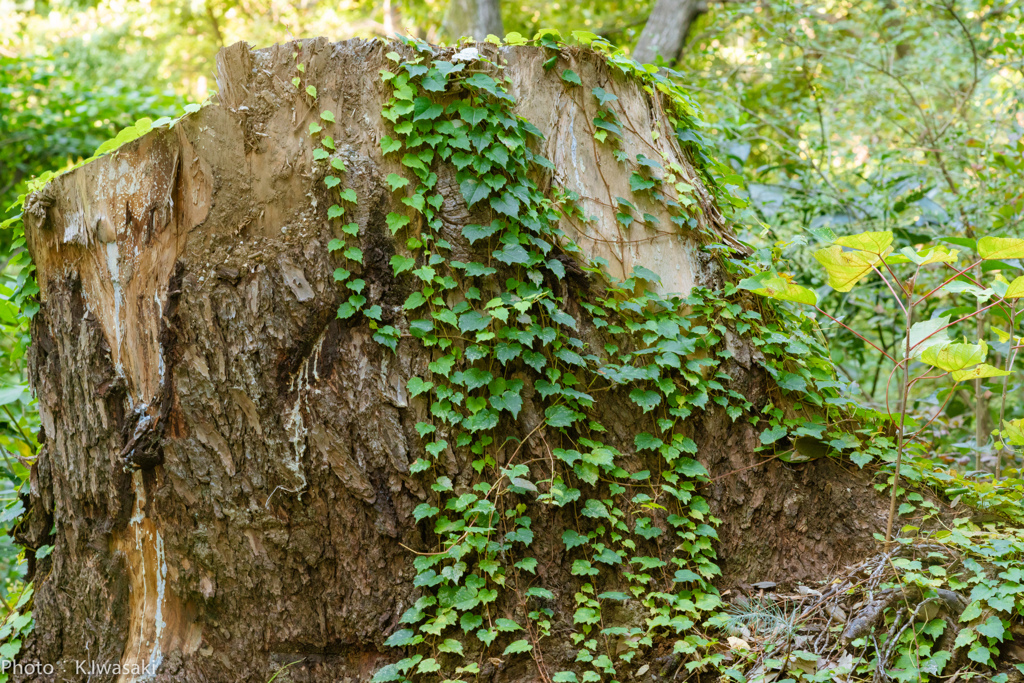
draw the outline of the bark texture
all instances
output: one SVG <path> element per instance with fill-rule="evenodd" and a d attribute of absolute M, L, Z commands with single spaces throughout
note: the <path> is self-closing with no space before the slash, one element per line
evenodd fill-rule
<path fill-rule="evenodd" d="M 430 549 L 431 532 L 410 515 L 429 493 L 408 466 L 424 449 L 413 427 L 428 412 L 423 397 L 410 399 L 405 382 L 431 360 L 413 339 L 402 339 L 396 355 L 374 343 L 365 323 L 335 319 L 342 293 L 331 277 L 336 264 L 326 248 L 333 235 L 306 128 L 315 115 L 291 82 L 298 50 L 324 107 L 337 113 L 332 133 L 360 200 L 356 210 L 369 302 L 383 306 L 385 322 L 402 326 L 401 306 L 414 283 L 393 276 L 388 260 L 406 247 L 385 228 L 385 215 L 402 208 L 383 180 L 400 165 L 380 154 L 384 89 L 377 74 L 393 44 L 316 40 L 253 51 L 241 43 L 218 57 L 219 102 L 54 181 L 33 203 L 26 229 L 41 288 L 42 308 L 34 322 L 31 373 L 44 424 L 45 444 L 32 474 L 31 507 L 25 533 L 31 548 L 54 542 L 52 555 L 34 562 L 36 628 L 26 656 L 54 664 L 58 674 L 33 680 L 81 681 L 74 660 L 92 660 L 155 669 L 153 676 L 94 677 L 88 680 L 266 681 L 282 666 L 299 660 L 276 681 L 368 681 L 378 666 L 399 656 L 381 645 L 421 591 L 413 586 L 412 549 Z M 799 467 L 776 461 L 756 467 L 757 430 L 714 409 L 691 419 L 692 434 L 713 480 L 704 491 L 718 516 L 723 587 L 738 581 L 815 577 L 868 553 L 883 522 L 885 502 L 869 490 L 869 475 L 824 458 Z M 598 85 L 619 96 L 620 117 L 639 133 L 667 125 L 657 99 L 611 73 L 596 54 L 571 53 L 550 73 L 538 48 L 501 48 L 520 113 L 546 134 L 541 150 L 556 166 L 553 181 L 581 194 L 584 212 L 599 219 L 584 232 L 564 225 L 591 253 L 605 255 L 620 274 L 640 262 L 663 274 L 669 291 L 722 279 L 694 233 L 629 244 L 615 226 L 613 196 L 628 196 L 628 172 L 592 140 L 593 98 L 580 95 Z M 556 592 L 557 620 L 570 620 L 574 579 L 560 536 L 571 510 L 533 510 L 538 573 Z M 651 426 L 622 391 L 605 393 L 594 410 L 623 454 L 634 454 L 633 435 Z M 729 371 L 738 390 L 759 405 L 770 391 L 754 350 L 734 335 Z M 671 134 L 651 141 L 627 130 L 623 144 L 634 153 L 653 145 L 690 170 L 709 230 L 724 230 L 710 197 Z M 449 169 L 439 164 L 444 222 L 459 250 L 458 229 L 472 219 Z M 532 661 L 483 659 L 481 681 L 536 681 Z M 519 422 L 504 421 L 500 429 L 525 437 L 541 420 L 527 390 Z M 470 457 L 454 451 L 445 464 L 454 482 L 471 481 Z M 593 284 L 580 274 L 560 284 L 567 299 Z M 568 90 L 557 75 L 571 66 L 586 86 Z M 555 667 L 576 654 L 562 645 L 544 651 Z M 628 456 L 639 470 L 645 457 Z"/>

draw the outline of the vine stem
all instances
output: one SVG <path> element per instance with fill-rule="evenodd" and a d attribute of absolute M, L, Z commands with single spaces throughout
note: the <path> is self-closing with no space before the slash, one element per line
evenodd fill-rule
<path fill-rule="evenodd" d="M 975 439 L 976 455 L 980 469 L 982 449 L 988 443 L 988 436 L 985 432 L 985 424 L 988 413 L 988 402 L 984 394 L 984 384 L 982 378 L 974 379 L 975 405 Z M 980 315 L 982 308 L 981 298 L 976 300 L 976 309 L 979 313 L 976 319 L 976 336 L 979 342 L 983 339 L 984 329 L 984 316 Z M 976 271 L 976 277 L 980 282 L 981 276 L 981 269 L 979 264 Z M 994 476 L 998 477 L 998 467 Z"/>
<path fill-rule="evenodd" d="M 1015 359 L 1016 353 L 1013 343 L 1015 327 L 1015 304 L 1011 301 L 1010 308 L 1010 347 L 1007 351 L 1006 366 L 1006 373 L 1010 372 Z M 997 426 L 1001 433 L 1003 428 L 1003 424 L 1005 413 L 1007 390 L 1009 374 L 1003 376 L 999 420 Z M 1001 439 L 1003 447 L 998 450 L 997 455 L 995 477 L 997 480 L 1002 469 L 1002 460 L 1003 452 L 1007 450 L 1005 440 Z"/>
<path fill-rule="evenodd" d="M 905 348 L 901 397 L 900 424 L 898 437 L 897 454 L 890 497 L 890 506 L 886 530 L 885 541 L 886 547 L 892 542 L 892 529 L 896 513 L 897 492 L 904 446 L 904 435 L 910 376 L 909 366 L 911 349 L 910 332 L 913 322 L 913 311 L 914 307 L 913 294 L 917 273 L 916 271 L 914 277 L 910 280 L 909 293 L 905 310 Z"/>

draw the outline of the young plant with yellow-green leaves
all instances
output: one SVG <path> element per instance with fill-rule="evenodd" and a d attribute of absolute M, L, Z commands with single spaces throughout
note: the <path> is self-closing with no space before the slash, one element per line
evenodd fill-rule
<path fill-rule="evenodd" d="M 1024 258 L 1024 239 L 988 236 L 978 240 L 975 247 L 978 257 L 961 264 L 961 251 L 940 243 L 920 248 L 906 247 L 894 252 L 892 231 L 878 231 L 833 238 L 831 244 L 814 252 L 814 257 L 827 272 L 829 286 L 837 292 L 848 292 L 871 275 L 879 278 L 902 314 L 902 351 L 893 356 L 820 307 L 816 293 L 795 283 L 787 274 L 765 272 L 742 281 L 739 286 L 769 298 L 812 306 L 817 312 L 853 333 L 893 364 L 884 394 L 888 414 L 898 416 L 896 459 L 891 485 L 890 508 L 884 541 L 891 543 L 901 465 L 906 446 L 919 436 L 944 411 L 945 401 L 925 424 L 912 433 L 907 433 L 908 396 L 915 383 L 949 377 L 956 384 L 1002 376 L 1002 396 L 996 446 L 1000 451 L 996 474 L 1002 470 L 1001 450 L 1016 445 L 1024 445 L 1024 420 L 1004 421 L 1008 380 L 1020 345 L 1011 343 L 1002 368 L 986 363 L 989 348 L 984 340 L 957 342 L 949 336 L 952 329 L 998 308 L 1009 321 L 1008 339 L 1012 339 L 1016 321 L 1016 300 L 1024 297 L 1024 275 L 1008 282 L 999 275 L 985 284 L 979 279 L 983 262 Z M 915 314 L 926 308 L 930 298 L 942 294 L 968 294 L 976 297 L 976 309 L 955 319 L 939 312 L 921 320 Z M 900 375 L 897 392 L 898 411 L 890 410 L 891 386 L 897 371 Z M 928 271 L 937 271 L 939 284 L 924 284 Z M 925 367 L 914 377 L 915 360 Z M 954 394 L 949 390 L 946 401 Z"/>

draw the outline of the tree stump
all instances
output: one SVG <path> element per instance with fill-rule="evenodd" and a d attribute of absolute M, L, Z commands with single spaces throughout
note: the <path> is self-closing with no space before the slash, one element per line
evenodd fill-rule
<path fill-rule="evenodd" d="M 411 514 L 431 493 L 409 465 L 425 452 L 414 425 L 429 413 L 425 397 L 411 397 L 405 383 L 432 359 L 415 338 L 402 337 L 394 353 L 373 341 L 366 319 L 336 317 L 344 292 L 331 276 L 338 264 L 327 244 L 336 237 L 307 128 L 317 115 L 292 81 L 298 52 L 323 108 L 336 112 L 330 130 L 360 201 L 349 213 L 358 225 L 367 300 L 382 307 L 384 322 L 402 327 L 410 280 L 393 274 L 388 259 L 406 248 L 387 228 L 384 217 L 403 208 L 384 180 L 403 168 L 383 153 L 386 53 L 401 46 L 355 40 L 339 43 L 318 39 L 253 50 L 239 43 L 219 54 L 217 102 L 52 181 L 28 213 L 26 231 L 40 286 L 42 308 L 34 321 L 31 372 L 46 439 L 32 475 L 31 508 L 23 533 L 31 547 L 54 543 L 52 555 L 29 561 L 36 585 L 34 634 L 25 655 L 55 665 L 57 674 L 37 680 L 86 680 L 76 661 L 121 666 L 117 681 L 264 681 L 294 661 L 277 681 L 368 681 L 379 667 L 402 656 L 382 644 L 423 590 L 413 585 L 415 552 L 433 550 L 433 530 Z M 729 235 L 713 198 L 665 119 L 662 99 L 612 71 L 601 56 L 584 50 L 565 52 L 550 72 L 542 48 L 480 45 L 480 52 L 504 63 L 517 113 L 543 132 L 538 148 L 555 166 L 539 183 L 574 191 L 591 222 L 562 225 L 589 256 L 603 256 L 613 277 L 625 277 L 639 264 L 661 274 L 664 292 L 720 287 L 724 275 L 703 247 L 707 234 Z M 814 578 L 871 552 L 871 534 L 884 525 L 885 503 L 869 488 L 870 476 L 827 458 L 800 465 L 759 461 L 757 428 L 711 405 L 686 423 L 711 480 L 701 490 L 717 516 L 722 588 L 740 581 Z M 616 95 L 624 147 L 675 161 L 685 170 L 700 208 L 698 226 L 653 236 L 640 224 L 624 229 L 615 221 L 616 197 L 630 197 L 630 172 L 594 139 L 594 86 Z M 531 509 L 538 577 L 554 592 L 555 621 L 571 623 L 572 559 L 560 539 L 571 509 L 537 505 Z M 622 389 L 603 391 L 591 412 L 637 470 L 651 458 L 633 447 L 634 434 L 654 425 Z M 728 335 L 730 384 L 758 407 L 768 401 L 769 384 L 755 349 L 738 334 Z M 481 213 L 466 206 L 450 163 L 436 162 L 441 217 L 456 254 L 474 250 L 458 233 Z M 535 663 L 527 656 L 484 661 L 481 681 L 537 681 Z M 538 396 L 527 386 L 519 419 L 504 418 L 499 430 L 522 439 L 543 427 Z M 558 287 L 568 313 L 584 321 L 577 294 L 596 285 L 596 277 L 571 266 Z M 439 463 L 455 483 L 466 484 L 475 476 L 465 449 L 451 449 Z M 574 648 L 553 638 L 544 654 L 553 670 L 574 660 Z M 568 67 L 578 73 L 584 87 L 568 88 L 559 76 Z M 662 226 L 672 225 L 663 207 L 650 206 Z M 600 332 L 585 325 L 584 338 L 600 346 Z"/>

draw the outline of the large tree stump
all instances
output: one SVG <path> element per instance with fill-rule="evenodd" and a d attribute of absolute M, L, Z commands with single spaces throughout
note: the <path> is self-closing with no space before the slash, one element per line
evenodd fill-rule
<path fill-rule="evenodd" d="M 316 40 L 253 51 L 237 44 L 218 56 L 218 102 L 53 181 L 28 214 L 27 234 L 41 289 L 42 309 L 34 321 L 31 371 L 46 439 L 33 474 L 27 537 L 34 547 L 53 541 L 53 555 L 33 562 L 36 628 L 27 655 L 58 667 L 54 680 L 82 680 L 75 659 L 121 665 L 120 681 L 265 681 L 283 665 L 302 659 L 278 680 L 367 681 L 378 666 L 399 656 L 381 644 L 418 596 L 409 549 L 427 549 L 431 533 L 410 516 L 428 492 L 408 466 L 424 450 L 413 426 L 427 411 L 422 398 L 411 401 L 404 385 L 429 360 L 415 339 L 402 339 L 396 355 L 374 343 L 365 322 L 339 321 L 335 315 L 342 297 L 327 244 L 334 237 L 306 129 L 313 114 L 293 84 L 294 51 L 300 51 L 324 107 L 337 112 L 333 133 L 361 202 L 355 208 L 369 297 L 396 326 L 411 284 L 393 276 L 387 260 L 402 247 L 383 224 L 397 204 L 383 179 L 400 166 L 381 155 L 384 54 L 394 47 L 382 42 Z M 662 274 L 666 291 L 718 285 L 723 277 L 697 231 L 629 244 L 644 233 L 618 232 L 613 197 L 629 195 L 628 172 L 592 139 L 593 85 L 616 93 L 627 146 L 655 145 L 691 172 L 707 231 L 727 232 L 709 194 L 667 128 L 659 99 L 613 74 L 596 54 L 580 51 L 548 73 L 543 50 L 501 47 L 521 115 L 543 130 L 542 152 L 555 164 L 554 182 L 580 194 L 583 210 L 599 219 L 586 229 L 564 226 L 590 254 L 604 256 L 619 277 L 640 263 Z M 724 523 L 719 528 L 723 581 L 814 577 L 868 552 L 886 506 L 866 487 L 867 476 L 826 459 L 796 467 L 776 461 L 756 468 L 757 429 L 710 409 L 690 420 L 700 459 L 716 479 L 703 491 Z M 565 587 L 555 606 L 569 610 L 573 579 L 560 535 L 565 511 L 537 507 L 534 526 L 540 574 L 549 585 Z M 632 436 L 649 421 L 622 394 L 611 390 L 594 409 L 624 453 L 633 453 Z M 729 369 L 736 387 L 757 405 L 766 401 L 767 381 L 751 348 L 735 335 Z M 453 232 L 472 219 L 450 170 L 441 162 L 442 216 Z M 527 681 L 537 677 L 529 658 L 486 667 L 482 680 Z M 518 421 L 502 427 L 523 437 L 540 423 L 528 399 Z M 447 465 L 453 480 L 473 474 L 464 455 L 453 452 Z M 586 88 L 568 91 L 557 75 L 571 64 Z M 561 286 L 568 301 L 588 280 L 571 275 Z M 557 666 L 575 655 L 561 646 L 546 653 Z M 638 138 L 656 128 L 664 132 L 654 144 Z"/>

